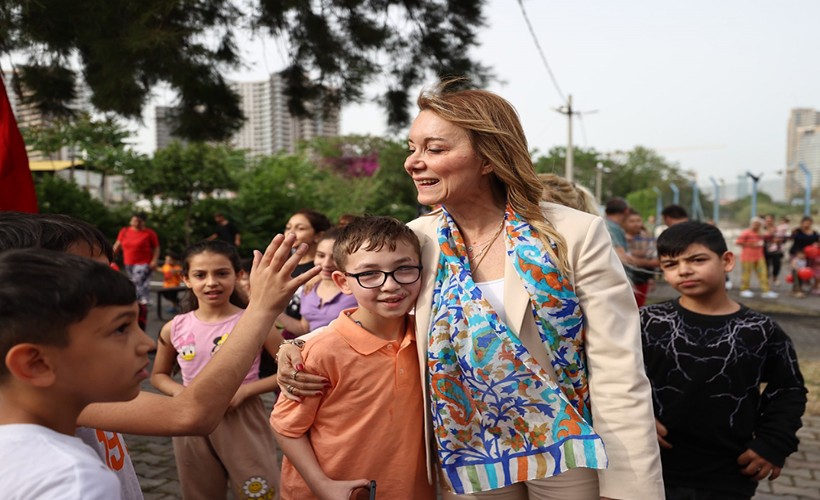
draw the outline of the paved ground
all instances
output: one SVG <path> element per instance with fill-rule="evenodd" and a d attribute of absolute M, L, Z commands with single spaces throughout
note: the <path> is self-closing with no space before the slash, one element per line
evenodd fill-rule
<path fill-rule="evenodd" d="M 820 416 L 806 416 L 803 421 L 804 427 L 798 432 L 801 441 L 799 451 L 788 459 L 781 478 L 771 483 L 767 482 L 762 483 L 754 500 L 820 500 Z M 817 326 L 820 321 L 820 297 L 797 299 L 783 293 L 777 300 L 743 299 L 744 303 L 753 308 L 766 312 L 776 319 L 792 338 L 801 361 L 815 360 L 820 362 L 820 331 Z M 137 471 L 146 500 L 168 500 L 181 498 L 170 438 L 127 436 L 126 441 Z M 650 293 L 650 301 L 659 301 L 674 296 L 674 291 L 662 284 Z M 149 313 L 148 333 L 156 337 L 163 323 L 156 318 L 156 311 L 153 307 Z M 153 390 L 146 381 L 145 390 Z M 737 299 L 736 289 L 730 293 Z"/>

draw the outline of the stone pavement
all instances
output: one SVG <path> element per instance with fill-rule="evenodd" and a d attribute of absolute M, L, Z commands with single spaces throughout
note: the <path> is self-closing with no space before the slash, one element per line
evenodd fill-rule
<path fill-rule="evenodd" d="M 803 427 L 799 432 L 800 442 L 799 451 L 789 457 L 780 478 L 773 482 L 763 481 L 754 500 L 820 500 L 820 415 L 803 417 Z M 783 292 L 780 298 L 774 300 L 744 299 L 740 301 L 753 308 L 770 314 L 784 329 L 794 341 L 800 360 L 820 360 L 820 331 L 817 326 L 820 321 L 820 297 L 794 298 Z M 169 500 L 181 498 L 170 438 L 127 435 L 126 439 L 146 500 Z M 650 301 L 655 302 L 676 296 L 675 292 L 661 282 L 650 294 Z M 149 312 L 148 332 L 155 339 L 163 323 L 155 317 L 155 312 L 152 308 Z M 144 390 L 154 390 L 146 380 Z M 736 288 L 729 293 L 737 300 Z M 272 398 L 266 398 L 268 405 L 272 403 Z"/>

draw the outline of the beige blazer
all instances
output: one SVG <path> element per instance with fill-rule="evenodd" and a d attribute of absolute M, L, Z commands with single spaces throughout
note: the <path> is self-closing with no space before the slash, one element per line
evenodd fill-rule
<path fill-rule="evenodd" d="M 585 317 L 586 334 L 585 343 L 588 361 L 590 398 L 594 429 L 603 438 L 610 466 L 598 474 L 601 496 L 617 499 L 664 499 L 664 493 L 649 382 L 645 373 L 641 348 L 639 315 L 632 291 L 622 266 L 614 252 L 603 219 L 556 204 L 544 203 L 542 207 L 548 219 L 566 240 L 573 282 Z M 436 233 L 440 217 L 435 213 L 415 219 L 409 225 L 420 239 L 424 269 L 420 294 L 416 304 L 416 335 L 425 401 L 429 401 L 426 360 L 435 271 L 440 256 Z M 509 326 L 543 367 L 549 367 L 546 350 L 541 343 L 531 311 L 529 297 L 511 262 L 507 259 L 504 277 L 504 305 Z M 428 410 L 425 414 L 427 442 L 432 445 L 430 416 Z M 436 463 L 433 455 L 428 462 Z"/>

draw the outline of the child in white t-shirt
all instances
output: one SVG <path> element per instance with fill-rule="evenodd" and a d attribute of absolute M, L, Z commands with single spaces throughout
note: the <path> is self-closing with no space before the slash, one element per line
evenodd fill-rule
<path fill-rule="evenodd" d="M 107 500 L 121 498 L 120 484 L 116 476 L 100 459 L 95 451 L 74 435 L 78 416 L 87 405 L 97 402 L 127 401 L 139 395 L 141 381 L 148 377 L 148 353 L 155 344 L 137 325 L 138 308 L 133 284 L 123 275 L 98 262 L 65 253 L 39 249 L 9 251 L 0 255 L 0 357 L 4 362 L 0 367 L 0 488 L 4 498 L 74 498 Z"/>

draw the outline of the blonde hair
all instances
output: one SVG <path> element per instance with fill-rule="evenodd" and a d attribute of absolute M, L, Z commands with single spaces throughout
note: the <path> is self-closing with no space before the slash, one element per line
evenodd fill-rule
<path fill-rule="evenodd" d="M 441 118 L 465 130 L 477 155 L 492 166 L 493 188 L 496 194 L 503 199 L 533 227 L 556 265 L 565 276 L 569 276 L 570 267 L 568 262 L 566 242 L 546 218 L 539 203 L 542 195 L 541 185 L 532 163 L 525 136 L 517 112 L 509 102 L 492 92 L 476 89 L 454 89 L 468 83 L 464 78 L 443 81 L 433 89 L 424 91 L 420 95 L 417 102 L 419 109 L 432 111 Z"/>
<path fill-rule="evenodd" d="M 543 188 L 542 200 L 546 201 L 556 203 L 581 211 L 600 216 L 600 209 L 594 196 L 588 189 L 581 185 L 569 182 L 566 178 L 550 173 L 542 173 L 538 175 Z"/>

